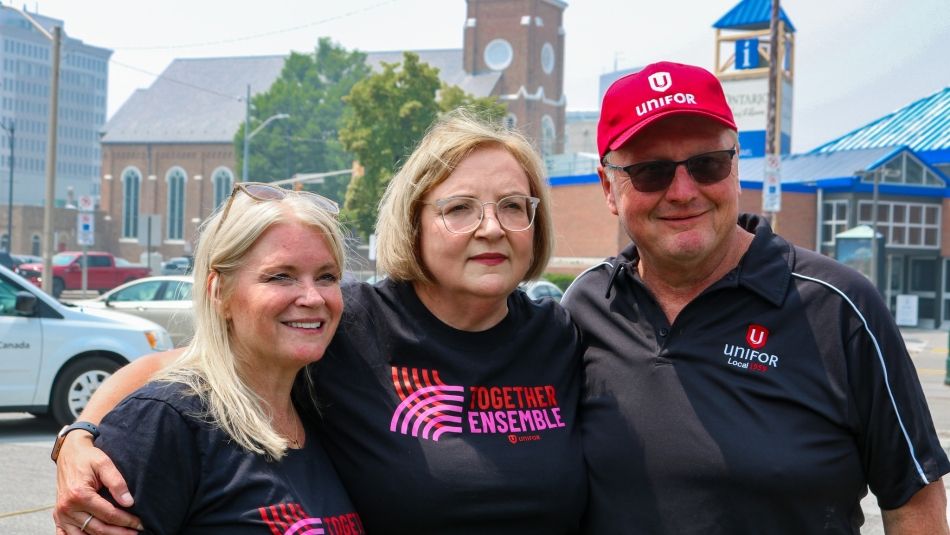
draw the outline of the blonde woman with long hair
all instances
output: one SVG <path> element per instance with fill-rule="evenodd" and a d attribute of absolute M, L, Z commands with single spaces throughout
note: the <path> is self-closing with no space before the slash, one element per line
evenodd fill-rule
<path fill-rule="evenodd" d="M 528 142 L 517 133 L 458 112 L 435 124 L 392 179 L 381 202 L 378 226 L 378 264 L 389 276 L 378 285 L 344 285 L 345 313 L 336 337 L 314 372 L 320 410 L 321 436 L 368 533 L 458 534 L 577 533 L 586 501 L 587 482 L 576 417 L 579 394 L 579 335 L 564 310 L 552 301 L 534 302 L 517 289 L 519 283 L 539 276 L 550 258 L 553 237 L 549 202 L 540 158 Z M 88 448 L 71 450 L 61 474 L 59 515 L 95 506 L 81 494 L 99 485 L 92 474 L 102 473 L 104 485 L 120 496 L 124 488 L 103 459 Z M 113 524 L 132 525 L 134 519 L 104 507 L 101 514 L 115 515 Z"/>

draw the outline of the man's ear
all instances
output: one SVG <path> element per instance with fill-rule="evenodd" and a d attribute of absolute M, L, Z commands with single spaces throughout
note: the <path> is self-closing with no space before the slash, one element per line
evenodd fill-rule
<path fill-rule="evenodd" d="M 597 169 L 607 206 L 611 213 L 615 215 L 619 215 L 616 203 L 615 192 L 613 191 L 614 186 L 602 165 L 598 165 Z"/>

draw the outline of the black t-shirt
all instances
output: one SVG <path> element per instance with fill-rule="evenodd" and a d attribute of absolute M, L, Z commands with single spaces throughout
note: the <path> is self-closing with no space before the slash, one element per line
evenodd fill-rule
<path fill-rule="evenodd" d="M 430 314 L 409 285 L 384 281 L 377 286 L 353 285 L 344 287 L 345 313 L 333 342 L 316 369 L 318 395 L 322 402 L 325 445 L 370 534 L 515 534 L 576 534 L 586 499 L 587 481 L 576 418 L 580 371 L 579 336 L 565 311 L 552 301 L 537 304 L 518 290 L 509 297 L 507 318 L 484 332 L 462 332 L 446 325 Z"/>
<path fill-rule="evenodd" d="M 860 274 L 816 253 L 789 245 L 757 217 L 744 216 L 739 223 L 756 237 L 738 267 L 685 306 L 672 326 L 638 276 L 636 247 L 579 277 L 563 301 L 582 331 L 588 348 L 584 358 L 585 390 L 581 411 L 583 436 L 591 483 L 587 531 L 600 534 L 858 533 L 863 520 L 859 502 L 870 486 L 882 508 L 895 508 L 905 503 L 914 493 L 950 470 L 950 464 L 937 439 L 918 379 L 899 332 L 876 289 Z"/>
<path fill-rule="evenodd" d="M 329 535 L 358 535 L 364 533 L 361 522 L 315 432 L 308 427 L 305 447 L 298 450 L 291 449 L 281 461 L 274 462 L 242 449 L 219 429 L 209 425 L 201 416 L 205 411 L 199 399 L 179 383 L 150 383 L 129 396 L 103 419 L 96 445 L 109 455 L 125 478 L 136 501 L 130 510 L 141 518 L 147 533 L 228 534 L 260 535 L 318 533 Z"/>

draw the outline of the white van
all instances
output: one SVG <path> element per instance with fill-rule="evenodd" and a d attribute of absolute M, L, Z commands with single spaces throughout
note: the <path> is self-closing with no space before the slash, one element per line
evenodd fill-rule
<path fill-rule="evenodd" d="M 0 412 L 28 412 L 38 415 L 50 414 L 62 426 L 75 420 L 99 385 L 118 368 L 145 354 L 166 350 L 172 347 L 170 336 L 165 329 L 148 320 L 107 310 L 79 310 L 66 307 L 28 281 L 0 265 Z"/>

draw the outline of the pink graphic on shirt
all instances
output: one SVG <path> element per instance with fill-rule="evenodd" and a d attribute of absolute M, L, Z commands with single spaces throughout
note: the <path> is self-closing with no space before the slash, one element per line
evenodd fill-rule
<path fill-rule="evenodd" d="M 401 401 L 394 412 L 390 427 L 390 431 L 438 441 L 443 433 L 462 433 L 462 413 L 464 402 L 464 387 L 444 384 L 436 371 L 392 367 L 392 376 L 395 389 Z"/>
<path fill-rule="evenodd" d="M 356 513 L 348 513 L 320 518 L 308 515 L 298 503 L 282 503 L 258 508 L 262 519 L 273 535 L 361 535 L 365 534 L 360 518 Z"/>

